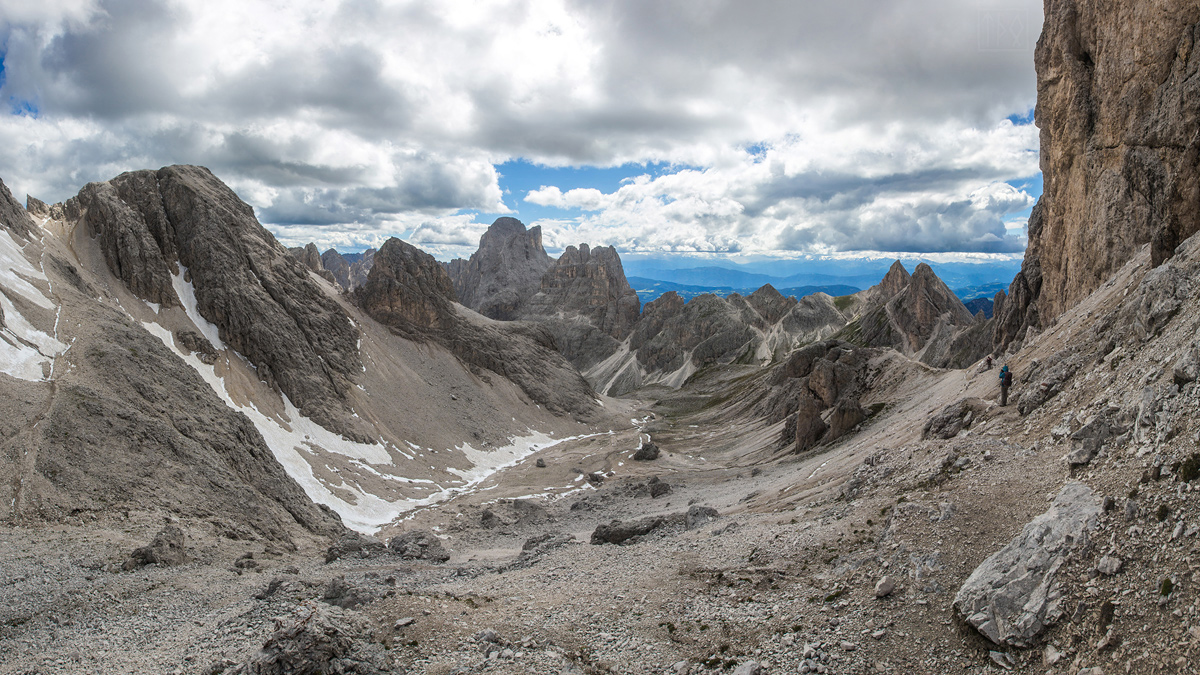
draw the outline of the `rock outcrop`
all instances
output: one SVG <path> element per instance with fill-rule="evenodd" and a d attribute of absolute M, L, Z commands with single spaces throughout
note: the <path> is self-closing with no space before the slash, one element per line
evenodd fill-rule
<path fill-rule="evenodd" d="M 296 608 L 292 616 L 283 618 L 278 628 L 255 654 L 242 663 L 216 664 L 204 671 L 216 675 L 282 675 L 305 674 L 350 675 L 382 675 L 395 672 L 390 654 L 375 638 L 371 622 L 366 615 L 315 601 L 307 601 Z"/>
<path fill-rule="evenodd" d="M 289 252 L 295 257 L 307 268 L 311 271 L 321 276 L 332 283 L 337 283 L 335 276 L 329 271 L 324 266 L 322 257 L 314 243 L 310 243 L 303 247 L 290 248 Z"/>
<path fill-rule="evenodd" d="M 355 291 L 356 302 L 372 317 L 396 333 L 413 340 L 429 340 L 442 345 L 474 370 L 485 369 L 508 379 L 521 388 L 530 399 L 556 413 L 588 417 L 595 411 L 595 397 L 589 385 L 555 348 L 552 336 L 542 326 L 527 322 L 497 322 L 466 310 L 455 302 L 455 291 L 446 269 L 431 256 L 403 241 L 392 238 L 379 250 L 366 284 Z"/>
<path fill-rule="evenodd" d="M 350 263 L 336 250 L 331 248 L 321 254 L 322 266 L 333 275 L 335 282 L 345 290 L 352 290 L 350 279 L 350 274 L 351 268 Z"/>
<path fill-rule="evenodd" d="M 1101 499 L 1088 487 L 1080 483 L 1068 483 L 1057 495 L 1050 509 L 1026 525 L 1018 536 L 979 565 L 958 591 L 953 604 L 954 608 L 965 620 L 993 643 L 1024 647 L 1030 646 L 1041 631 L 1059 619 L 1065 608 L 1060 606 L 1061 593 L 1056 574 L 1071 551 L 1087 544 L 1090 531 L 1096 528 L 1101 508 Z"/>
<path fill-rule="evenodd" d="M 787 417 L 781 440 L 795 452 L 803 452 L 823 443 L 830 443 L 847 434 L 869 417 L 859 402 L 866 392 L 867 365 L 878 350 L 860 348 L 843 341 L 832 339 L 811 344 L 792 352 L 787 359 L 776 367 L 769 380 L 772 390 L 755 408 L 755 417 L 760 417 L 773 424 Z"/>
<path fill-rule="evenodd" d="M 590 247 L 585 243 L 577 248 L 569 245 L 560 258 L 543 273 L 537 293 L 530 300 L 526 316 L 551 316 L 574 313 L 584 317 L 603 333 L 618 340 L 626 336 L 637 319 L 641 308 L 639 299 L 625 277 L 619 256 L 613 247 Z"/>
<path fill-rule="evenodd" d="M 478 250 L 467 260 L 455 259 L 446 266 L 461 304 L 489 318 L 500 320 L 514 320 L 523 318 L 523 305 L 540 287 L 542 276 L 553 262 L 542 246 L 541 228 L 537 226 L 527 229 L 521 221 L 510 217 L 501 217 L 496 220 L 481 237 Z"/>
<path fill-rule="evenodd" d="M 98 239 L 108 267 L 136 296 L 168 308 L 184 304 L 176 289 L 194 288 L 195 304 L 200 316 L 217 326 L 222 341 L 255 364 L 260 377 L 283 391 L 302 413 L 327 428 L 359 440 L 369 440 L 357 430 L 344 397 L 352 376 L 361 369 L 356 343 L 359 334 L 344 312 L 308 276 L 308 271 L 258 223 L 251 208 L 205 168 L 173 165 L 156 171 L 131 171 L 105 183 L 91 183 L 65 204 L 65 213 Z"/>
<path fill-rule="evenodd" d="M 1023 337 L 1027 327 L 1038 329 L 1085 297 L 1149 242 L 1154 266 L 1172 255 L 1177 245 L 1200 228 L 1200 48 L 1200 5 L 1193 3 L 1115 3 L 1104 0 L 1047 0 L 1043 32 L 1034 56 L 1039 86 L 1035 121 L 1041 129 L 1041 163 L 1045 181 L 1044 192 L 1029 221 L 1029 244 L 1023 266 L 1001 305 L 997 302 L 994 341 L 1000 349 Z"/>
<path fill-rule="evenodd" d="M 0 179 L 0 226 L 21 237 L 28 239 L 31 235 L 35 226 L 25 209 L 17 202 L 5 184 Z"/>

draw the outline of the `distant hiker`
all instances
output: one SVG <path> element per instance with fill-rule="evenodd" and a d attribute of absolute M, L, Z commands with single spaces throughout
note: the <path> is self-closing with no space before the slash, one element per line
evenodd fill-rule
<path fill-rule="evenodd" d="M 989 354 L 986 358 L 986 370 L 990 370 L 992 368 L 993 364 L 993 356 Z"/>
<path fill-rule="evenodd" d="M 1001 388 L 1001 406 L 1006 406 L 1009 392 L 1012 382 L 1012 374 L 1007 365 L 1004 365 L 999 373 L 999 377 Z"/>

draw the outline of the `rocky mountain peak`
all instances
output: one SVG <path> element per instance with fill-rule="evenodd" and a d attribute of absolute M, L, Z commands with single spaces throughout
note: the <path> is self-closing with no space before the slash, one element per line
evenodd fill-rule
<path fill-rule="evenodd" d="M 543 248 L 540 227 L 526 228 L 522 221 L 509 217 L 501 217 L 496 220 L 481 237 L 479 249 L 468 260 L 456 259 L 446 266 L 460 302 L 492 319 L 511 320 L 520 318 L 522 306 L 538 289 L 541 277 L 553 261 Z"/>
<path fill-rule="evenodd" d="M 530 301 L 530 313 L 549 316 L 564 312 L 575 312 L 588 319 L 602 332 L 616 339 L 622 339 L 628 334 L 640 313 L 640 300 L 626 279 L 619 255 L 614 247 L 599 246 L 592 249 L 585 243 L 578 246 L 568 246 L 562 255 L 542 276 L 538 292 Z"/>
<path fill-rule="evenodd" d="M 773 324 L 778 321 L 796 304 L 795 300 L 784 296 L 770 284 L 765 284 L 745 298 L 752 308 L 769 324 Z"/>
<path fill-rule="evenodd" d="M 327 428 L 359 439 L 344 397 L 351 377 L 361 369 L 357 348 L 358 332 L 341 309 L 309 277 L 308 272 L 255 218 L 253 210 L 207 169 L 193 166 L 171 166 L 162 169 L 128 172 L 106 182 L 89 184 L 63 206 L 67 217 L 78 222 L 97 239 L 110 271 L 139 297 L 167 308 L 182 305 L 177 288 L 194 295 L 196 308 L 202 318 L 216 325 L 221 340 L 256 366 L 259 377 L 282 390 L 304 414 Z"/>
<path fill-rule="evenodd" d="M 877 286 L 881 290 L 884 297 L 890 297 L 894 296 L 903 290 L 909 283 L 912 277 L 899 260 L 896 260 L 890 267 L 888 271 Z M 931 272 L 933 271 L 922 262 L 917 268 L 919 271 L 922 266 Z"/>
<path fill-rule="evenodd" d="M 350 282 L 350 278 L 351 264 L 339 252 L 332 248 L 330 248 L 320 255 L 323 267 L 333 275 L 335 281 L 345 290 L 352 290 Z"/>
<path fill-rule="evenodd" d="M 14 198 L 5 184 L 0 179 L 0 226 L 24 238 L 28 238 L 33 230 L 34 224 L 26 211 Z"/>
<path fill-rule="evenodd" d="M 448 329 L 454 312 L 453 304 L 456 300 L 453 285 L 445 268 L 430 255 L 406 242 L 394 237 L 388 240 L 375 255 L 367 283 L 355 290 L 359 305 L 377 320 L 407 336 L 419 338 Z"/>

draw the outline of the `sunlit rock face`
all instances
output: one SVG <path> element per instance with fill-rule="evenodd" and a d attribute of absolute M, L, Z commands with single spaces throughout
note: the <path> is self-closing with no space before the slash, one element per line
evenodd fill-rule
<path fill-rule="evenodd" d="M 1151 245 L 1154 266 L 1171 256 L 1180 242 L 1200 229 L 1200 51 L 1200 5 L 1192 2 L 1122 3 L 1106 0 L 1048 0 L 1045 23 L 1035 56 L 1038 84 L 1037 123 L 1041 130 L 1041 165 L 1045 178 L 1044 193 L 1029 223 L 1029 246 L 1021 274 L 1013 282 L 996 327 L 995 342 L 1002 347 L 1080 302 L 1147 243 Z"/>

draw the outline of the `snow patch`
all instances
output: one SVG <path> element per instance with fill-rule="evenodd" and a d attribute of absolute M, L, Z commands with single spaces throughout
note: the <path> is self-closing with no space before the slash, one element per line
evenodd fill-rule
<path fill-rule="evenodd" d="M 411 479 L 395 474 L 387 476 L 371 467 L 393 463 L 384 445 L 374 444 L 368 445 L 346 440 L 303 416 L 287 397 L 283 396 L 285 411 L 281 419 L 265 415 L 254 406 L 240 407 L 231 398 L 221 377 L 217 375 L 214 367 L 203 363 L 192 353 L 184 353 L 175 347 L 171 333 L 156 323 L 142 323 L 144 327 L 197 371 L 229 407 L 246 415 L 258 429 L 279 462 L 313 502 L 326 505 L 338 513 L 347 527 L 371 535 L 404 513 L 445 500 L 474 488 L 497 471 L 512 466 L 531 454 L 562 442 L 588 437 L 576 436 L 558 439 L 532 429 L 527 436 L 509 438 L 509 445 L 486 451 L 477 450 L 465 443 L 455 448 L 465 454 L 473 466 L 468 470 L 448 469 L 464 480 L 459 486 L 443 489 L 434 480 Z M 381 477 L 429 484 L 438 490 L 422 498 L 389 501 L 345 482 L 338 485 L 327 485 L 315 476 L 309 460 L 313 446 L 348 457 L 355 466 Z M 184 287 L 188 292 L 194 312 L 194 300 L 188 284 Z M 338 492 L 350 492 L 349 500 L 338 497 Z M 414 451 L 421 448 L 415 444 L 405 441 Z"/>
<path fill-rule="evenodd" d="M 188 317 L 196 327 L 216 349 L 222 350 L 227 348 L 219 336 L 219 328 L 204 318 L 199 312 L 193 284 L 189 281 L 185 281 L 188 269 L 181 264 L 179 264 L 180 271 L 172 277 L 172 283 L 177 296 L 180 300 Z"/>
<path fill-rule="evenodd" d="M 62 309 L 27 279 L 37 279 L 49 282 L 43 272 L 26 259 L 20 246 L 7 230 L 0 229 L 0 284 L 5 292 L 0 292 L 0 307 L 3 311 L 4 328 L 0 334 L 0 371 L 16 378 L 31 381 L 39 381 L 46 378 L 45 366 L 53 367 L 53 359 L 67 350 L 69 347 L 47 333 L 37 330 L 17 309 L 7 293 L 17 295 L 35 305 L 47 309 L 56 309 L 55 333 Z"/>
<path fill-rule="evenodd" d="M 7 230 L 0 228 L 0 284 L 10 291 L 45 309 L 54 309 L 55 305 L 42 291 L 25 279 L 32 278 L 49 282 L 45 274 L 26 259 L 23 253 L 23 247 L 16 242 Z"/>

